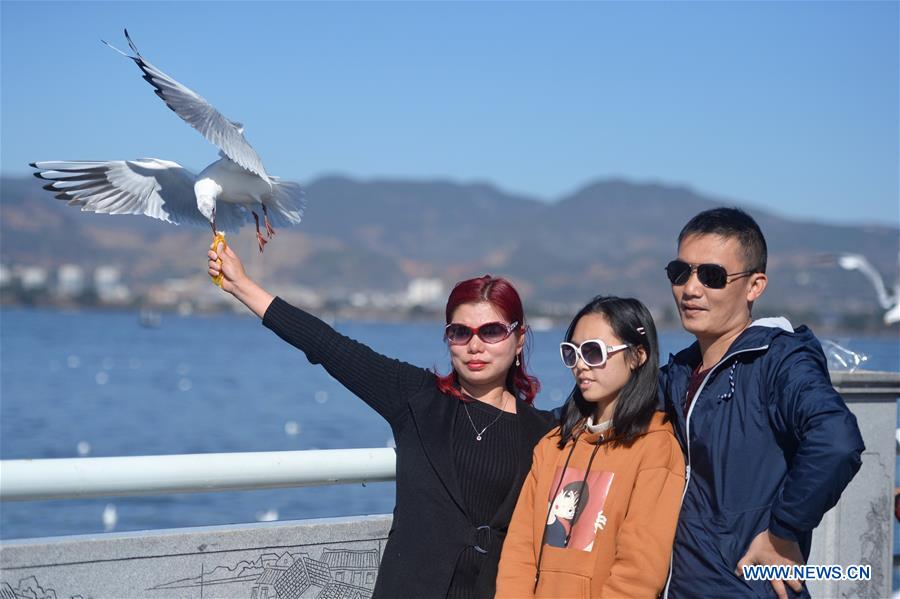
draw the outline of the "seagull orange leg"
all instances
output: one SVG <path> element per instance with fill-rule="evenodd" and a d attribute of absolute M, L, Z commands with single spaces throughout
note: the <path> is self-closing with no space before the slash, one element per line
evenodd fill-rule
<path fill-rule="evenodd" d="M 269 221 L 267 208 L 265 204 L 262 204 L 262 209 L 263 209 L 265 225 L 267 236 L 270 240 L 275 234 L 275 231 Z"/>
<path fill-rule="evenodd" d="M 250 211 L 253 216 L 256 224 L 256 234 L 258 242 L 260 254 L 264 249 L 264 245 L 268 242 L 263 236 L 260 231 L 260 227 L 258 215 L 254 211 Z"/>

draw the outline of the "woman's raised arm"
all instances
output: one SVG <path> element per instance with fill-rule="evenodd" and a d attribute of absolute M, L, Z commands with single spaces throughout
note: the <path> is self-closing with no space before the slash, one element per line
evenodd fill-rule
<path fill-rule="evenodd" d="M 320 364 L 339 382 L 373 408 L 393 426 L 397 424 L 406 412 L 406 400 L 435 377 L 427 370 L 377 353 L 367 346 L 341 334 L 320 319 L 270 294 L 247 275 L 237 255 L 229 247 L 219 252 L 209 251 L 209 274 L 213 277 L 223 273 L 222 289 L 231 294 L 262 319 L 264 325 L 284 340 L 304 352 L 311 363 Z"/>

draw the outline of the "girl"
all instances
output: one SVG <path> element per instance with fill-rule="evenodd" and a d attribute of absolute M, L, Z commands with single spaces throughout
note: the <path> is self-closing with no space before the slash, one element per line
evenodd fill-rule
<path fill-rule="evenodd" d="M 572 370 L 576 384 L 563 408 L 559 426 L 542 439 L 535 450 L 532 467 L 517 503 L 499 566 L 496 597 L 656 597 L 665 583 L 686 471 L 682 454 L 671 427 L 656 410 L 659 358 L 655 325 L 647 309 L 638 300 L 599 296 L 576 314 L 559 349 L 564 365 Z"/>
<path fill-rule="evenodd" d="M 511 284 L 504 279 L 487 276 L 460 282 L 447 300 L 445 336 L 453 370 L 443 378 L 427 370 L 385 357 L 342 335 L 317 318 L 271 295 L 247 276 L 235 252 L 220 246 L 209 252 L 209 276 L 225 275 L 221 286 L 261 318 L 264 325 L 305 353 L 310 363 L 319 364 L 388 421 L 395 437 L 397 458 L 395 511 L 374 591 L 375 598 L 492 598 L 500 551 L 522 482 L 529 471 L 534 444 L 552 427 L 551 417 L 531 406 L 539 387 L 538 380 L 526 372 L 525 345 L 526 326 L 521 299 Z"/>

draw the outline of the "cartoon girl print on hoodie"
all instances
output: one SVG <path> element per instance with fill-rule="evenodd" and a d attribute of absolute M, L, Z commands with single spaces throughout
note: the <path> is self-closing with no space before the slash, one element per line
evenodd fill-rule
<path fill-rule="evenodd" d="M 604 503 L 613 479 L 613 474 L 609 472 L 591 472 L 586 476 L 583 470 L 569 468 L 563 473 L 562 468 L 558 468 L 551 488 L 545 540 L 545 544 L 555 547 L 579 549 L 585 551 L 591 551 L 595 534 L 605 526 L 606 518 L 603 512 Z M 553 489 L 559 489 L 554 499 Z"/>

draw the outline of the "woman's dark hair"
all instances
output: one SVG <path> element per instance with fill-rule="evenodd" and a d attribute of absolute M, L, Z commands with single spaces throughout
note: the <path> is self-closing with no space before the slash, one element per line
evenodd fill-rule
<path fill-rule="evenodd" d="M 446 324 L 450 323 L 454 313 L 460 305 L 470 303 L 489 302 L 509 323 L 518 322 L 519 326 L 514 333 L 517 337 L 529 333 L 525 321 L 524 308 L 518 293 L 511 283 L 503 277 L 484 276 L 461 281 L 455 285 L 448 298 L 445 311 Z M 537 378 L 526 372 L 526 355 L 531 341 L 526 337 L 526 343 L 521 352 L 519 364 L 513 363 L 507 374 L 506 387 L 514 396 L 520 398 L 530 405 L 541 388 Z M 461 399 L 465 399 L 459 387 L 458 375 L 455 370 L 444 376 L 437 375 L 437 387 L 441 392 Z"/>
<path fill-rule="evenodd" d="M 639 348 L 643 348 L 646 358 L 645 362 L 634 369 L 630 379 L 620 392 L 612 419 L 613 437 L 610 442 L 614 444 L 629 444 L 639 435 L 646 432 L 657 405 L 659 351 L 655 324 L 649 311 L 638 299 L 609 296 L 596 296 L 575 315 L 566 332 L 565 340 L 571 342 L 574 331 L 581 318 L 589 314 L 599 314 L 603 316 L 619 339 L 630 346 L 625 352 L 626 359 L 637 365 L 640 361 Z M 563 448 L 572 437 L 577 426 L 595 410 L 596 405 L 585 400 L 576 383 L 564 404 L 560 419 L 561 436 L 558 447 Z"/>

